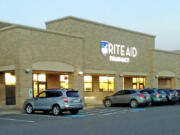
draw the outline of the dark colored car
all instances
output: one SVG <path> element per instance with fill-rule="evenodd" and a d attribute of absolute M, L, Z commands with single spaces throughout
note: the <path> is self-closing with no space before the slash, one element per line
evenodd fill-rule
<path fill-rule="evenodd" d="M 166 103 L 167 102 L 166 93 L 162 91 L 160 91 L 156 88 L 147 88 L 143 90 L 140 91 L 142 92 L 146 92 L 150 94 L 151 95 L 152 103 L 153 104 Z"/>
<path fill-rule="evenodd" d="M 164 91 L 165 92 L 167 96 L 166 96 L 168 103 L 175 103 L 179 100 L 178 93 L 176 90 L 168 89 L 159 89 L 159 91 Z"/>
<path fill-rule="evenodd" d="M 180 101 L 180 89 L 175 90 L 177 91 L 179 99 L 178 101 Z"/>
<path fill-rule="evenodd" d="M 79 110 L 83 109 L 83 104 L 80 96 L 78 93 L 78 91 L 73 90 L 55 89 L 48 89 L 48 90 L 41 92 L 37 97 L 30 99 L 26 100 L 24 103 L 24 110 L 29 114 L 33 113 L 35 111 L 42 111 L 46 112 L 53 111 L 51 112 L 55 115 L 57 115 L 64 111 L 69 111 L 73 114 L 77 114 Z"/>
<path fill-rule="evenodd" d="M 115 104 L 128 104 L 132 107 L 134 108 L 139 106 L 137 105 L 146 105 L 150 103 L 151 101 L 151 99 L 149 95 L 146 96 L 146 95 L 140 93 L 139 91 L 135 90 L 121 90 L 117 92 L 114 95 L 105 97 L 103 100 L 103 103 L 105 107 L 109 107 Z"/>

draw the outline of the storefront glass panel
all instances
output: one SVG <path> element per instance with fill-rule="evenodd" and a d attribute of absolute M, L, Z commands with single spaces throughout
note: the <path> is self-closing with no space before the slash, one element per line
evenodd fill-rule
<path fill-rule="evenodd" d="M 45 90 L 46 90 L 46 74 L 33 74 L 33 96 L 35 97 L 40 93 Z"/>
<path fill-rule="evenodd" d="M 100 75 L 99 80 L 100 91 L 105 91 L 103 92 L 108 91 L 114 91 L 114 77 L 111 77 L 101 76 Z"/>
<path fill-rule="evenodd" d="M 38 94 L 38 83 L 37 82 L 33 82 L 34 84 L 34 96 L 35 98 Z"/>
<path fill-rule="evenodd" d="M 92 76 L 84 76 L 84 91 L 89 92 L 93 91 L 92 90 Z"/>
<path fill-rule="evenodd" d="M 69 88 L 68 83 L 69 85 L 69 75 L 60 75 L 60 88 Z"/>
<path fill-rule="evenodd" d="M 124 80 L 124 88 L 127 89 L 131 88 L 130 89 L 132 88 L 135 89 L 143 89 L 145 86 L 145 81 L 146 81 L 145 77 L 125 77 Z"/>
<path fill-rule="evenodd" d="M 8 85 L 15 85 L 16 83 L 16 77 L 10 73 L 5 73 L 5 84 Z"/>

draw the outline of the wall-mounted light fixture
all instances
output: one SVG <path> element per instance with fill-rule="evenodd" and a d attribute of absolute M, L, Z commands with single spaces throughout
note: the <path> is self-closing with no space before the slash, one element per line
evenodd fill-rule
<path fill-rule="evenodd" d="M 81 71 L 77 73 L 79 74 L 77 75 L 83 75 L 83 72 Z"/>
<path fill-rule="evenodd" d="M 159 75 L 155 75 L 156 80 L 158 77 L 159 79 Z"/>
<path fill-rule="evenodd" d="M 24 72 L 29 73 L 30 71 L 30 69 L 28 68 L 24 70 L 26 71 Z"/>
<path fill-rule="evenodd" d="M 119 78 L 122 78 L 123 76 L 123 74 L 121 74 L 120 73 Z"/>

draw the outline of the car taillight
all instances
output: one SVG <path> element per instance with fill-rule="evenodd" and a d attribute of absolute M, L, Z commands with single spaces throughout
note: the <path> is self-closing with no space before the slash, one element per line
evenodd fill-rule
<path fill-rule="evenodd" d="M 180 93 L 178 93 L 179 98 L 180 97 Z"/>
<path fill-rule="evenodd" d="M 161 95 L 157 94 L 154 96 L 158 97 Z"/>
<path fill-rule="evenodd" d="M 68 103 L 68 98 L 67 97 L 63 97 L 62 100 L 65 102 L 63 103 Z"/>
<path fill-rule="evenodd" d="M 142 94 L 137 95 L 142 98 L 146 97 Z"/>

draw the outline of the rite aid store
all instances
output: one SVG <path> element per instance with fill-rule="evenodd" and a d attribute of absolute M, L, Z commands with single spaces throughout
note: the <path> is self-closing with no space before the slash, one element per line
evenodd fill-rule
<path fill-rule="evenodd" d="M 19 25 L 4 22 L 0 22 L 0 102 L 0 106 L 9 105 L 14 105 L 17 107 L 22 107 L 23 102 L 28 98 L 35 96 L 43 90 L 51 88 L 70 88 L 77 89 L 83 98 L 85 103 L 90 104 L 101 104 L 104 96 L 110 95 L 121 89 L 141 89 L 146 87 L 169 88 L 179 88 L 180 82 L 180 55 L 179 51 L 171 52 L 155 50 L 155 36 L 115 27 L 89 21 L 73 17 L 66 17 L 64 18 L 52 21 L 46 23 L 47 28 L 46 30 Z"/>

